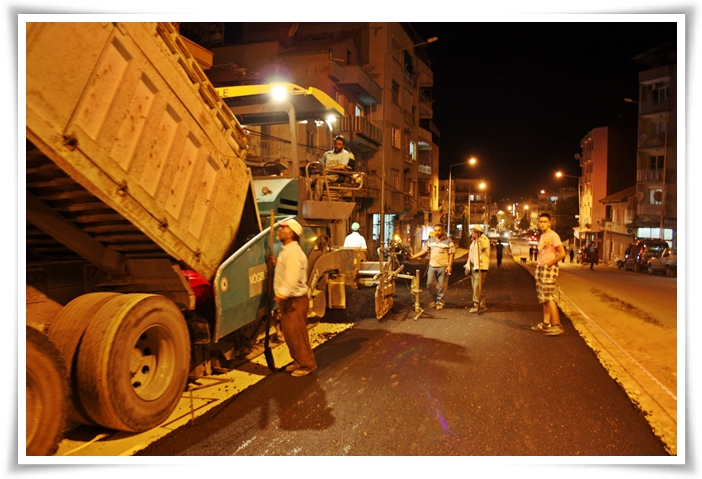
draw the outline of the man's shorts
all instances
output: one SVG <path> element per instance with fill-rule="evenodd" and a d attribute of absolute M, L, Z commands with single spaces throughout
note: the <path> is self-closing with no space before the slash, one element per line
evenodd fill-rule
<path fill-rule="evenodd" d="M 537 266 L 535 273 L 535 278 L 538 302 L 545 303 L 549 301 L 558 301 L 558 294 L 556 286 L 556 280 L 558 276 L 559 268 L 557 264 L 550 267 L 544 266 Z"/>

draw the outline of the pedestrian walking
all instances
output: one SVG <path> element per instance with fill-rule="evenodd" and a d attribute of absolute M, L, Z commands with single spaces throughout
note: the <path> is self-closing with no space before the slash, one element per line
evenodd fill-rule
<path fill-rule="evenodd" d="M 359 248 L 367 251 L 367 245 L 364 237 L 358 232 L 360 228 L 360 224 L 357 222 L 352 223 L 352 232 L 346 236 L 343 247 L 355 248 Z"/>
<path fill-rule="evenodd" d="M 569 252 L 570 262 L 571 263 L 573 263 L 574 255 L 574 249 L 575 248 L 571 247 Z"/>
<path fill-rule="evenodd" d="M 490 240 L 484 235 L 484 231 L 480 225 L 475 225 L 471 231 L 472 241 L 469 250 L 468 260 L 466 263 L 466 274 L 471 276 L 472 287 L 473 291 L 473 307 L 468 311 L 471 313 L 479 313 L 487 309 L 484 297 L 484 284 L 489 268 Z"/>
<path fill-rule="evenodd" d="M 557 303 L 557 295 L 556 280 L 558 276 L 559 268 L 558 264 L 565 255 L 564 248 L 558 234 L 551 229 L 551 216 L 547 213 L 543 213 L 539 216 L 538 225 L 542 232 L 539 241 L 537 263 L 534 277 L 536 283 L 537 297 L 543 308 L 543 321 L 530 329 L 540 331 L 547 335 L 559 335 L 563 333 L 564 329 L 561 323 Z"/>
<path fill-rule="evenodd" d="M 496 245 L 496 252 L 497 264 L 498 268 L 501 266 L 503 253 L 503 248 L 504 246 L 498 238 Z"/>
<path fill-rule="evenodd" d="M 302 233 L 302 227 L 296 220 L 292 219 L 281 223 L 278 230 L 277 235 L 283 246 L 277 258 L 268 257 L 275 268 L 274 275 L 274 300 L 278 303 L 279 318 L 281 323 L 283 335 L 293 361 L 286 369 L 293 376 L 298 377 L 305 376 L 317 369 L 317 363 L 310 344 L 307 326 L 307 318 L 309 306 L 309 300 L 307 282 L 307 273 L 308 263 L 307 258 L 299 244 Z"/>
<path fill-rule="evenodd" d="M 588 254 L 589 255 L 590 263 L 590 269 L 593 270 L 596 263 L 598 264 L 599 260 L 599 254 L 598 250 L 595 245 L 591 243 L 590 246 Z"/>
<path fill-rule="evenodd" d="M 453 261 L 455 256 L 455 247 L 450 237 L 446 235 L 443 227 L 440 223 L 434 226 L 434 237 L 430 237 L 425 246 L 419 253 L 408 256 L 412 261 L 429 253 L 429 265 L 427 271 L 427 287 L 433 299 L 429 304 L 429 307 L 436 307 L 437 311 L 444 308 L 444 302 L 443 298 L 448 288 L 448 278 L 451 274 Z"/>

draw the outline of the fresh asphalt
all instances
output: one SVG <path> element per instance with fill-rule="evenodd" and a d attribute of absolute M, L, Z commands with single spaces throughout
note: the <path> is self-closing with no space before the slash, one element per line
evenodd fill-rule
<path fill-rule="evenodd" d="M 480 315 L 468 313 L 472 292 L 461 261 L 456 261 L 444 310 L 426 309 L 418 318 L 409 295 L 409 284 L 398 283 L 395 307 L 381 320 L 361 319 L 351 328 L 315 349 L 319 369 L 311 375 L 297 379 L 284 372 L 272 374 L 208 413 L 135 454 L 139 456 L 229 456 L 233 455 L 370 456 L 667 456 L 667 452 L 639 410 L 607 372 L 567 319 L 562 316 L 565 334 L 549 337 L 529 329 L 542 319 L 542 308 L 537 301 L 532 275 L 506 255 L 499 270 L 493 253 L 485 290 L 488 310 Z M 422 274 L 421 306 L 425 307 L 430 299 L 425 286 L 425 264 L 406 265 L 407 273 L 419 269 Z"/>

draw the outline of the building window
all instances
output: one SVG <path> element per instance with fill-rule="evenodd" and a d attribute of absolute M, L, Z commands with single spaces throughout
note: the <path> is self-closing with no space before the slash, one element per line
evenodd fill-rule
<path fill-rule="evenodd" d="M 663 169 L 664 161 L 664 156 L 662 155 L 651 155 L 650 158 L 650 168 L 648 169 L 654 170 L 658 170 Z"/>
<path fill-rule="evenodd" d="M 662 189 L 658 188 L 654 189 L 649 190 L 650 195 L 649 199 L 649 203 L 653 205 L 660 205 L 662 202 Z"/>
<path fill-rule="evenodd" d="M 651 137 L 656 138 L 662 141 L 665 137 L 667 122 L 665 121 L 655 122 L 651 123 Z"/>
<path fill-rule="evenodd" d="M 359 117 L 364 116 L 364 110 L 362 106 L 356 103 L 355 105 L 354 103 L 354 108 L 355 116 Z"/>
<path fill-rule="evenodd" d="M 655 106 L 655 104 L 666 104 L 668 101 L 668 97 L 669 87 L 659 88 L 655 89 L 652 93 L 652 102 Z"/>
<path fill-rule="evenodd" d="M 391 98 L 393 103 L 399 105 L 399 102 L 400 88 L 399 84 L 394 81 L 392 81 L 392 98 Z"/>
<path fill-rule="evenodd" d="M 341 104 L 341 95 L 339 91 L 335 89 L 333 91 L 333 97 L 334 101 L 340 104 Z"/>
<path fill-rule="evenodd" d="M 402 130 L 398 128 L 394 127 L 392 127 L 392 134 L 391 143 L 394 148 L 396 148 L 400 149 L 401 147 L 401 142 Z"/>
<path fill-rule="evenodd" d="M 390 182 L 391 186 L 395 188 L 396 190 L 400 190 L 400 179 L 399 170 L 397 169 L 391 169 Z"/>
<path fill-rule="evenodd" d="M 398 38 L 397 38 L 393 36 L 392 41 L 392 55 L 395 60 L 399 62 L 400 54 L 403 50 L 402 51 L 402 46 Z"/>
<path fill-rule="evenodd" d="M 416 162 L 417 158 L 417 145 L 415 141 L 409 141 L 409 146 L 408 144 L 409 150 L 409 155 L 412 162 Z"/>

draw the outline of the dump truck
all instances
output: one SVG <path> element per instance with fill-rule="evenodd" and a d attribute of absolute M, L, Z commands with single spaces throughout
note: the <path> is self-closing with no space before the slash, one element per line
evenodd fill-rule
<path fill-rule="evenodd" d="M 283 83 L 294 99 L 274 108 L 266 96 L 273 85 L 252 89 L 214 87 L 190 52 L 187 43 L 172 23 L 61 23 L 26 24 L 26 455 L 52 455 L 66 429 L 75 425 L 97 425 L 121 431 L 142 432 L 163 423 L 175 408 L 190 379 L 225 371 L 268 331 L 276 308 L 268 288 L 272 279 L 265 258 L 281 249 L 272 232 L 283 219 L 296 218 L 304 227 L 302 246 L 309 258 L 310 318 L 316 322 L 331 310 L 343 310 L 353 303 L 347 297 L 361 290 L 372 292 L 375 317 L 381 317 L 391 308 L 396 279 L 403 275 L 389 263 L 366 261 L 365 251 L 339 247 L 333 238 L 346 227 L 355 204 L 348 196 L 364 182 L 363 174 L 350 172 L 345 184 L 313 158 L 300 158 L 295 132 L 299 119 L 331 110 L 343 114 L 342 108 L 321 91 Z M 271 114 L 291 129 L 290 152 L 272 160 L 249 155 L 257 124 L 271 124 Z M 239 117 L 250 123 L 245 130 Z"/>

